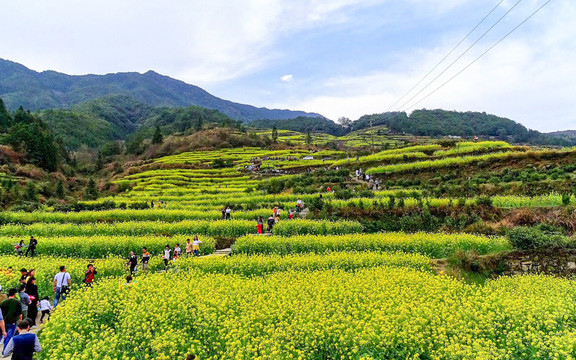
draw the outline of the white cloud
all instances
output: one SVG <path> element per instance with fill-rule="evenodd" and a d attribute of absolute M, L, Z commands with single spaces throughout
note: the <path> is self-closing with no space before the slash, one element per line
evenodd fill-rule
<path fill-rule="evenodd" d="M 532 128 L 544 131 L 575 128 L 576 110 L 572 105 L 575 97 L 576 69 L 569 60 L 576 58 L 576 44 L 572 41 L 576 36 L 576 28 L 573 24 L 573 19 L 576 15 L 576 4 L 567 0 L 542 12 L 529 23 L 511 36 L 459 76 L 415 107 L 399 109 L 410 111 L 417 108 L 441 108 L 462 111 L 483 111 L 510 118 Z M 333 119 L 343 116 L 354 118 L 367 114 L 387 111 L 394 102 L 408 91 L 452 46 L 448 44 L 438 51 L 422 49 L 422 58 L 407 54 L 401 61 L 409 62 L 418 70 L 414 73 L 382 71 L 356 77 L 338 77 L 326 79 L 318 91 L 318 95 L 303 99 L 292 99 L 290 104 L 282 106 L 317 112 Z M 493 42 L 486 42 L 478 48 L 407 105 L 413 104 L 440 85 L 489 47 Z M 422 84 L 431 80 L 433 75 Z M 546 21 L 553 18 L 554 22 Z"/>
<path fill-rule="evenodd" d="M 204 87 L 226 87 L 234 79 L 250 80 L 248 76 L 268 69 L 271 75 L 300 70 L 275 68 L 289 54 L 294 63 L 300 64 L 297 49 L 282 47 L 285 38 L 302 33 L 322 33 L 337 23 L 373 29 L 354 11 L 371 7 L 383 15 L 377 31 L 398 31 L 397 36 L 403 36 L 399 29 L 386 29 L 387 13 L 393 6 L 408 4 L 402 26 L 417 26 L 411 16 L 436 18 L 461 6 L 472 5 L 490 8 L 481 0 L 217 0 L 208 2 L 177 0 L 166 2 L 139 0 L 84 2 L 68 0 L 30 0 L 30 7 L 11 1 L 0 2 L 0 36 L 3 45 L 0 57 L 20 62 L 36 70 L 51 69 L 75 74 L 154 70 Z M 437 93 L 421 103 L 418 107 L 484 111 L 510 117 L 538 129 L 574 127 L 574 87 L 576 72 L 570 61 L 576 57 L 575 27 L 576 3 L 571 0 L 556 0 L 491 53 Z M 322 79 L 307 77 L 298 71 L 298 81 L 283 89 L 290 92 L 266 97 L 266 103 L 254 104 L 261 106 L 300 109 L 321 113 L 332 118 L 343 116 L 355 118 L 364 114 L 385 111 L 447 52 L 466 30 L 442 19 L 447 31 L 437 36 L 446 40 L 445 44 L 429 43 L 416 50 L 411 44 L 400 49 L 391 48 L 389 58 L 396 59 L 368 71 L 351 62 L 339 64 L 339 53 L 317 53 L 314 60 L 330 63 L 335 74 L 345 75 Z M 277 74 L 268 79 L 261 78 L 255 88 L 261 91 L 274 89 Z M 253 103 L 249 95 L 234 95 L 237 90 L 232 89 L 230 99 L 240 96 L 248 103 Z M 532 0 L 522 3 L 536 7 L 544 1 Z M 368 44 L 376 51 L 382 44 Z M 515 22 L 508 19 L 503 24 L 510 26 Z M 284 75 L 282 82 L 294 78 Z M 343 41 L 342 52 L 348 51 Z M 407 44 L 415 39 L 405 38 Z"/>
<path fill-rule="evenodd" d="M 286 82 L 290 82 L 294 80 L 294 79 L 293 75 L 289 74 L 290 75 L 285 75 L 280 78 L 282 80 L 280 81 Z"/>

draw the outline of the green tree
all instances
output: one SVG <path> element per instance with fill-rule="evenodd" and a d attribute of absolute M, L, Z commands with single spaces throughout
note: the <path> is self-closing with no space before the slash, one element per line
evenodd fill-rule
<path fill-rule="evenodd" d="M 37 191 L 35 186 L 30 180 L 27 184 L 26 192 L 25 194 L 25 198 L 27 201 L 36 202 L 37 200 Z"/>
<path fill-rule="evenodd" d="M 197 132 L 202 130 L 204 123 L 204 117 L 205 117 L 203 113 L 200 113 L 196 121 L 195 125 L 195 129 Z"/>
<path fill-rule="evenodd" d="M 278 139 L 278 130 L 276 126 L 277 125 L 274 125 L 272 131 L 272 138 L 273 142 L 275 142 L 276 143 Z"/>
<path fill-rule="evenodd" d="M 95 167 L 95 171 L 98 171 L 102 169 L 104 165 L 104 158 L 102 154 L 103 153 L 99 151 L 97 155 L 97 159 Z"/>
<path fill-rule="evenodd" d="M 311 133 L 310 129 L 309 131 L 308 129 L 306 137 L 306 141 L 305 141 L 307 145 L 312 145 L 313 141 Z"/>
<path fill-rule="evenodd" d="M 89 181 L 88 186 L 86 190 L 86 198 L 90 200 L 94 200 L 97 199 L 98 195 L 98 191 L 94 179 L 91 178 Z"/>
<path fill-rule="evenodd" d="M 59 180 L 57 184 L 56 191 L 56 196 L 61 199 L 65 198 L 64 197 L 64 188 L 63 181 L 61 180 Z"/>
<path fill-rule="evenodd" d="M 127 154 L 133 154 L 137 155 L 141 154 L 143 150 L 142 148 L 142 144 L 144 140 L 144 136 L 139 132 L 135 133 L 130 139 L 126 141 L 125 150 Z"/>
<path fill-rule="evenodd" d="M 12 118 L 9 112 L 8 112 L 2 99 L 0 97 L 0 132 L 5 132 L 12 126 L 13 122 Z"/>
<path fill-rule="evenodd" d="M 32 118 L 34 122 L 18 122 L 11 128 L 6 140 L 12 147 L 18 151 L 24 151 L 29 162 L 42 168 L 49 171 L 56 171 L 59 163 L 59 148 L 55 140 L 51 131 L 39 120 Z M 21 119 L 27 116 L 21 113 Z"/>
<path fill-rule="evenodd" d="M 28 124 L 33 123 L 37 121 L 34 117 L 29 111 L 25 111 L 21 105 L 16 112 L 14 116 L 14 123 L 18 124 L 19 123 L 24 123 Z"/>
<path fill-rule="evenodd" d="M 154 133 L 152 139 L 152 143 L 155 144 L 161 144 L 163 141 L 163 136 L 159 126 L 157 125 Z"/>

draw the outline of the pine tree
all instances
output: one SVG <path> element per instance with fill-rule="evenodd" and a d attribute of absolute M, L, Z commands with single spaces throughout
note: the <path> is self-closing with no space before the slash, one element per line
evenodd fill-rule
<path fill-rule="evenodd" d="M 57 184 L 56 191 L 56 196 L 61 199 L 65 198 L 64 197 L 64 188 L 63 181 L 61 180 L 59 180 Z"/>
<path fill-rule="evenodd" d="M 96 165 L 95 166 L 95 170 L 98 171 L 102 169 L 104 165 L 104 161 L 103 156 L 101 152 L 98 152 L 97 157 Z"/>
<path fill-rule="evenodd" d="M 195 125 L 195 129 L 197 132 L 202 130 L 204 122 L 204 114 L 202 113 L 200 113 L 197 120 Z"/>
<path fill-rule="evenodd" d="M 86 190 L 86 195 L 87 199 L 93 200 L 97 199 L 98 195 L 98 192 L 95 181 L 91 178 L 89 181 L 88 186 Z"/>
<path fill-rule="evenodd" d="M 313 142 L 310 130 L 307 131 L 306 139 L 306 143 L 307 145 L 311 145 Z"/>
<path fill-rule="evenodd" d="M 275 142 L 276 143 L 278 139 L 278 131 L 276 125 L 274 125 L 272 131 L 272 138 L 273 142 Z"/>
<path fill-rule="evenodd" d="M 37 192 L 35 187 L 33 183 L 32 182 L 28 182 L 25 195 L 25 199 L 28 201 L 34 202 L 37 201 Z"/>
<path fill-rule="evenodd" d="M 0 97 L 0 132 L 4 132 L 6 131 L 12 126 L 13 122 L 12 118 L 9 112 L 8 112 L 2 99 Z"/>
<path fill-rule="evenodd" d="M 152 143 L 155 144 L 161 144 L 163 141 L 163 136 L 159 126 L 156 126 L 156 128 L 152 138 Z"/>

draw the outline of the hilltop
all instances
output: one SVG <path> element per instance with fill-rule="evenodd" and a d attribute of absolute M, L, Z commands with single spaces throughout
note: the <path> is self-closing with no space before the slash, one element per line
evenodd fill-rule
<path fill-rule="evenodd" d="M 117 73 L 102 75 L 86 75 L 74 76 L 54 71 L 36 72 L 20 64 L 11 61 L 0 59 L 0 96 L 4 101 L 8 109 L 14 110 L 21 106 L 32 111 L 59 108 L 69 108 L 77 104 L 105 96 L 115 94 L 129 95 L 138 101 L 144 104 L 157 107 L 184 107 L 194 105 L 218 110 L 234 119 L 246 121 L 261 119 L 291 119 L 299 116 L 320 117 L 322 115 L 300 111 L 260 108 L 249 105 L 237 103 L 219 98 L 196 86 L 150 71 L 143 74 L 133 72 Z"/>

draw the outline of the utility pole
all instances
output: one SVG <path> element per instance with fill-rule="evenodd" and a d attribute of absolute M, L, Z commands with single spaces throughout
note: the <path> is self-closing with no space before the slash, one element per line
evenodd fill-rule
<path fill-rule="evenodd" d="M 372 147 L 372 154 L 376 153 L 375 152 L 374 145 L 374 131 L 372 123 L 372 118 L 370 118 L 371 137 Z"/>

